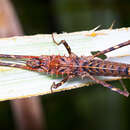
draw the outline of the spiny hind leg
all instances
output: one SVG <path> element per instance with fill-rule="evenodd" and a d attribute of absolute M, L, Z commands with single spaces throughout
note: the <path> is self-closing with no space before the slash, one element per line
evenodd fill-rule
<path fill-rule="evenodd" d="M 115 87 L 110 84 L 107 83 L 103 81 L 98 79 L 86 72 L 86 74 L 85 72 L 82 76 L 81 74 L 81 78 L 87 77 L 90 78 L 90 79 L 95 81 L 96 83 L 101 84 L 101 85 L 110 89 L 113 91 L 114 91 L 127 97 L 129 96 L 129 93 L 126 91 L 125 90 L 123 91 L 120 89 Z"/>
<path fill-rule="evenodd" d="M 115 50 L 125 46 L 130 45 L 130 40 L 129 40 L 125 42 L 124 42 L 109 48 L 99 52 L 92 56 L 91 57 L 90 61 L 92 61 L 94 58 L 107 53 Z"/>
<path fill-rule="evenodd" d="M 70 56 L 76 56 L 71 50 L 70 46 L 68 44 L 65 40 L 61 40 L 59 43 L 55 41 L 57 40 L 54 39 L 54 34 L 52 32 L 52 38 L 54 43 L 57 45 L 63 44 L 65 47 L 67 51 Z"/>
<path fill-rule="evenodd" d="M 53 84 L 51 86 L 51 92 L 53 92 L 53 89 L 56 89 L 61 86 L 70 79 L 74 78 L 76 76 L 74 75 L 70 75 L 66 76 L 63 80 L 58 83 L 53 82 Z"/>
<path fill-rule="evenodd" d="M 119 81 L 121 85 L 122 86 L 124 91 L 128 93 L 129 93 L 122 79 L 119 80 Z"/>

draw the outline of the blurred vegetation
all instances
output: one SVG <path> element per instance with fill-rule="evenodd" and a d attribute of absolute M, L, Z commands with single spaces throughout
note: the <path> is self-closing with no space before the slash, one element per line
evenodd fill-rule
<path fill-rule="evenodd" d="M 115 28 L 126 27 L 130 26 L 130 14 L 129 16 L 130 8 L 130 0 L 121 1 L 123 0 L 61 0 L 39 0 L 35 1 L 31 0 L 12 0 L 18 16 L 23 28 L 25 35 L 29 35 L 41 33 L 64 32 L 70 32 L 75 31 L 88 30 L 93 28 L 99 25 L 102 25 L 102 28 L 109 28 L 113 21 L 116 21 L 114 27 Z M 130 130 L 129 119 L 130 111 L 129 113 L 130 102 L 129 104 L 130 97 L 126 98 L 103 87 L 99 85 L 95 85 L 93 86 L 87 87 L 64 92 L 49 95 L 41 96 L 46 118 L 47 128 L 49 130 L 55 129 L 58 130 L 87 130 L 85 129 L 94 130 Z M 12 116 L 9 101 L 0 103 L 0 123 L 1 121 L 0 129 L 14 129 L 13 117 Z M 119 81 L 110 82 L 115 86 L 121 87 Z M 124 81 L 130 92 L 129 86 L 130 81 L 126 80 Z"/>

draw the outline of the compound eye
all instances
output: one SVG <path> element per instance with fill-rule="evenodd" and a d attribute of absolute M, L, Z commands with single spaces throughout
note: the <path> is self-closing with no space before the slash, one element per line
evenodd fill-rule
<path fill-rule="evenodd" d="M 33 58 L 35 59 L 31 59 L 26 62 L 26 65 L 32 68 L 39 68 L 41 64 L 41 61 L 39 59 Z"/>

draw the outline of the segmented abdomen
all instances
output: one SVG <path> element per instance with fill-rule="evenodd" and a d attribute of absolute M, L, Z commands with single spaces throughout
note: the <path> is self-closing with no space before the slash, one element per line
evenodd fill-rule
<path fill-rule="evenodd" d="M 83 56 L 79 57 L 75 57 L 57 56 L 50 56 L 48 62 L 49 60 L 48 66 L 49 67 L 45 69 L 47 69 L 49 73 L 53 74 L 57 74 L 57 75 L 61 74 L 65 74 L 69 75 L 71 74 L 79 76 L 83 75 L 86 71 L 87 72 L 92 75 L 99 76 L 115 76 L 130 77 L 130 64 L 126 64 L 114 62 L 107 61 L 101 60 L 95 60 L 97 59 L 90 61 L 92 62 L 88 62 L 88 57 Z"/>
<path fill-rule="evenodd" d="M 126 64 L 114 62 L 106 61 L 98 60 L 94 60 L 90 63 L 87 62 L 87 61 L 82 64 L 82 70 L 85 71 L 86 71 L 93 75 L 97 75 L 98 77 L 98 75 L 103 76 L 123 76 L 130 77 L 130 64 Z"/>

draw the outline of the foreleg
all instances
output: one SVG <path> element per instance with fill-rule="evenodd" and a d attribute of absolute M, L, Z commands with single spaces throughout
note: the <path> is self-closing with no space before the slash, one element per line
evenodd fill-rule
<path fill-rule="evenodd" d="M 12 55 L 4 54 L 0 54 L 0 58 L 5 58 L 18 59 L 27 59 L 36 58 L 40 58 L 37 56 L 32 56 L 20 55 Z"/>
<path fill-rule="evenodd" d="M 23 65 L 12 63 L 0 62 L 0 66 L 4 66 L 17 68 L 29 70 L 40 72 L 43 72 L 43 70 L 36 68 L 32 68 L 28 66 L 24 65 Z"/>

